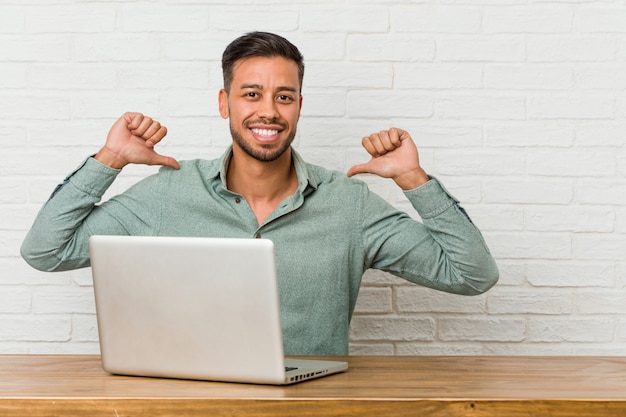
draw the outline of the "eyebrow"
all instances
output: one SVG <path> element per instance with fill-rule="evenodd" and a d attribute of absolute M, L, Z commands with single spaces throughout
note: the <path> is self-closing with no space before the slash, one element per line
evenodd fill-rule
<path fill-rule="evenodd" d="M 255 89 L 262 90 L 265 88 L 261 85 L 257 84 L 243 84 L 239 87 L 242 89 Z M 280 86 L 275 90 L 278 91 L 287 91 L 297 93 L 298 91 L 295 87 L 285 86 Z"/>

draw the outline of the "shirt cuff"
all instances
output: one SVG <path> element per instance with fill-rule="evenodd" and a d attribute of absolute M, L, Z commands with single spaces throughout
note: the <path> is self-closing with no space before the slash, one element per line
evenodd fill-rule
<path fill-rule="evenodd" d="M 426 183 L 414 189 L 404 191 L 405 196 L 407 197 L 422 219 L 426 219 L 435 217 L 442 213 L 451 207 L 459 203 L 445 188 L 436 178 L 430 177 L 431 179 Z"/>
<path fill-rule="evenodd" d="M 61 189 L 69 183 L 78 189 L 88 194 L 96 196 L 102 196 L 111 185 L 121 171 L 107 166 L 94 159 L 93 157 L 89 157 L 76 169 L 66 177 L 63 183 L 58 186 L 53 193 L 52 197 Z"/>

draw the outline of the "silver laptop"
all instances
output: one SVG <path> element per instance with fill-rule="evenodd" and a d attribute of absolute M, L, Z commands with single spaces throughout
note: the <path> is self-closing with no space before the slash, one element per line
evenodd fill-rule
<path fill-rule="evenodd" d="M 283 345 L 273 243 L 266 239 L 239 239 L 119 236 L 92 236 L 89 241 L 102 364 L 105 371 L 114 374 L 267 384 L 290 384 L 347 370 L 347 362 L 334 361 L 284 359 Z"/>

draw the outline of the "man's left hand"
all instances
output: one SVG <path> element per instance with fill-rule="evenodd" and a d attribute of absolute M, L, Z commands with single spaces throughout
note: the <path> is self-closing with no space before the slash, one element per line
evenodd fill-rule
<path fill-rule="evenodd" d="M 358 164 L 350 168 L 347 175 L 352 176 L 356 174 L 367 173 L 374 174 L 384 178 L 392 178 L 404 191 L 416 188 L 427 182 L 429 178 L 420 165 L 418 150 L 408 132 L 398 128 L 391 128 L 362 138 L 362 145 L 371 156 L 370 161 L 362 164 Z"/>

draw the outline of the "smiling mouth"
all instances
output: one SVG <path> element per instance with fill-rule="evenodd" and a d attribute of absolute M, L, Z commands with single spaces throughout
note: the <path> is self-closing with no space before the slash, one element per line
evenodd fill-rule
<path fill-rule="evenodd" d="M 272 137 L 278 134 L 279 131 L 274 129 L 268 129 L 252 128 L 251 131 L 256 135 L 263 137 L 268 137 L 266 138 Z"/>

